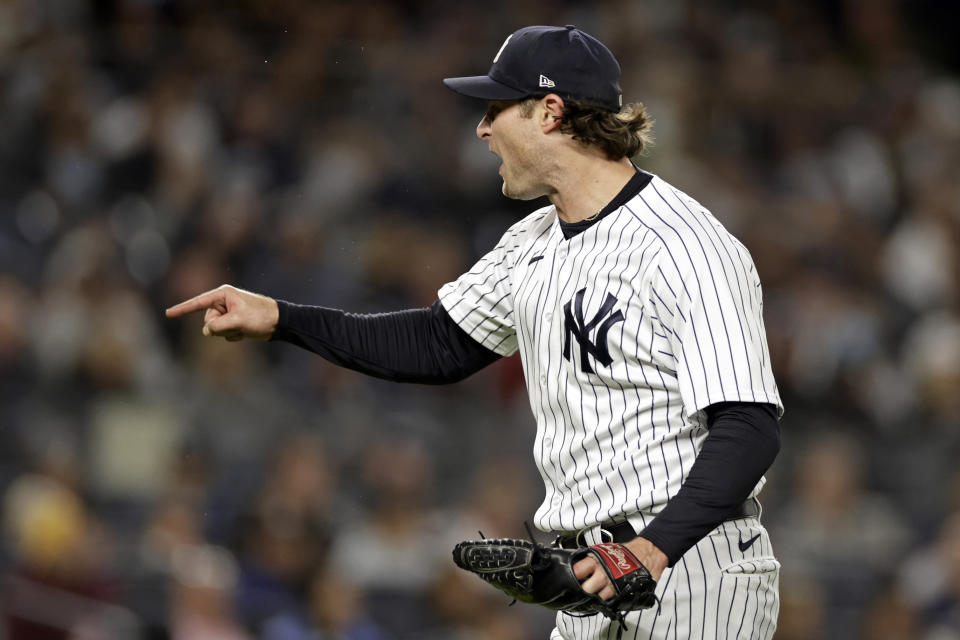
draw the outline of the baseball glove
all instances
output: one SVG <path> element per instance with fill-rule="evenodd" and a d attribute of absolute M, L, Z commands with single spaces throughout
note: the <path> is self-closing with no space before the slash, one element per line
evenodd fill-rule
<path fill-rule="evenodd" d="M 624 626 L 623 612 L 650 608 L 658 602 L 655 594 L 656 582 L 635 555 L 623 545 L 610 542 L 572 550 L 545 546 L 532 540 L 510 539 L 484 539 L 458 543 L 453 550 L 453 558 L 458 567 L 473 573 L 518 601 L 535 604 L 574 615 L 591 615 L 599 613 L 619 622 L 622 630 Z M 606 573 L 615 591 L 615 596 L 605 602 L 598 596 L 584 591 L 572 568 L 576 561 L 591 555 Z"/>

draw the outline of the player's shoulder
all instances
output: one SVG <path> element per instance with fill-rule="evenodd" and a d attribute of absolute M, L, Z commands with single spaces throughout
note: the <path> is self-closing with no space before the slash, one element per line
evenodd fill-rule
<path fill-rule="evenodd" d="M 552 225 L 557 218 L 555 205 L 549 204 L 538 209 L 525 216 L 511 227 L 523 230 L 527 232 L 533 231 L 538 232 Z"/>
<path fill-rule="evenodd" d="M 505 247 L 522 245 L 538 237 L 553 224 L 556 218 L 556 211 L 554 205 L 547 205 L 525 216 L 510 226 L 503 235 L 500 244 Z"/>
<path fill-rule="evenodd" d="M 652 273 L 655 267 L 669 277 L 688 278 L 697 273 L 722 273 L 725 268 L 739 274 L 755 273 L 750 252 L 708 209 L 691 196 L 659 177 L 654 175 L 650 182 L 630 203 L 635 216 L 656 238 L 657 250 L 653 256 L 647 272 Z"/>
<path fill-rule="evenodd" d="M 740 245 L 738 241 L 714 215 L 709 209 L 687 193 L 654 174 L 649 183 L 629 204 L 637 220 L 655 235 L 663 246 L 672 250 L 681 250 L 687 253 L 703 253 L 691 250 L 706 245 L 714 247 Z"/>
<path fill-rule="evenodd" d="M 656 174 L 651 174 L 651 179 L 628 204 L 637 219 L 649 227 L 656 229 L 674 229 L 681 233 L 697 217 L 708 217 L 716 220 L 710 211 L 687 193 Z"/>

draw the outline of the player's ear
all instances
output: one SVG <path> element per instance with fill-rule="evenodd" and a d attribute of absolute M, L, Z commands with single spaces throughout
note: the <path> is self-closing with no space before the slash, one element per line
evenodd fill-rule
<path fill-rule="evenodd" d="M 540 103 L 543 108 L 540 114 L 540 124 L 544 133 L 549 133 L 558 129 L 562 121 L 564 106 L 564 102 L 562 98 L 555 94 L 549 94 L 541 99 Z"/>

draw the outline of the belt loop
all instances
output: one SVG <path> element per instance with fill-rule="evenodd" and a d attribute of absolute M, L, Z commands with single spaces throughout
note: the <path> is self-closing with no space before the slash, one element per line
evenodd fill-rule
<path fill-rule="evenodd" d="M 586 547 L 601 543 L 605 541 L 603 535 L 605 531 L 600 525 L 591 525 L 581 529 L 577 532 L 575 540 L 577 545 Z M 608 537 L 612 539 L 612 535 L 606 531 Z"/>

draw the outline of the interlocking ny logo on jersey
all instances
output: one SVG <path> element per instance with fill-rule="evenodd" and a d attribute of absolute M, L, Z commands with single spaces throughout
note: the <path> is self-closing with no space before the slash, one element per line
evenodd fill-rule
<path fill-rule="evenodd" d="M 585 287 L 576 293 L 573 300 L 564 304 L 564 315 L 565 335 L 563 351 L 563 358 L 570 361 L 571 334 L 575 337 L 580 346 L 580 363 L 582 371 L 586 373 L 595 373 L 588 359 L 588 354 L 593 356 L 597 363 L 603 366 L 609 366 L 612 361 L 607 344 L 607 334 L 613 325 L 624 320 L 622 311 L 611 312 L 617 301 L 613 294 L 607 293 L 605 300 L 594 317 L 585 323 L 583 308 L 583 301 L 586 291 Z M 596 341 L 591 341 L 589 334 L 597 325 Z M 574 306 L 571 312 L 571 301 Z"/>

